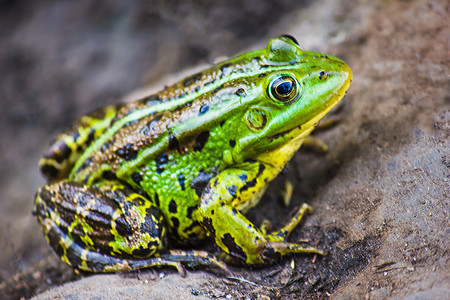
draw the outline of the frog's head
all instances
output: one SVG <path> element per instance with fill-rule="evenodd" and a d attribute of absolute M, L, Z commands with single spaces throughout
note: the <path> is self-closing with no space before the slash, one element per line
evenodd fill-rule
<path fill-rule="evenodd" d="M 270 40 L 266 49 L 257 53 L 261 55 L 260 65 L 261 73 L 254 77 L 255 85 L 247 99 L 246 110 L 242 118 L 245 118 L 246 128 L 242 125 L 238 133 L 238 152 L 233 153 L 237 161 L 277 149 L 287 144 L 292 144 L 295 149 L 291 153 L 295 152 L 301 144 L 301 140 L 311 132 L 322 117 L 328 112 L 344 97 L 352 79 L 352 72 L 346 63 L 337 58 L 322 54 L 301 50 L 295 39 L 289 36 L 282 37 Z"/>

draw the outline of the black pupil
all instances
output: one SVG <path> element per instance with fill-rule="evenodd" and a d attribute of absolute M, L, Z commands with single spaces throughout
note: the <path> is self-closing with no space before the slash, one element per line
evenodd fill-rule
<path fill-rule="evenodd" d="M 285 81 L 277 86 L 276 90 L 279 95 L 284 96 L 288 95 L 292 90 L 293 89 L 293 85 L 291 81 Z"/>

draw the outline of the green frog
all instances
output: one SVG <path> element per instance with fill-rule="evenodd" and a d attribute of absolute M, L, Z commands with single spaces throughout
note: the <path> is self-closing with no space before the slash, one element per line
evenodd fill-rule
<path fill-rule="evenodd" d="M 303 50 L 292 36 L 282 36 L 270 40 L 265 49 L 253 51 L 225 61 L 174 84 L 157 93 L 130 103 L 105 107 L 83 117 L 58 137 L 40 162 L 40 169 L 49 182 L 37 191 L 33 212 L 42 227 L 47 240 L 64 262 L 77 269 L 90 272 L 111 272 L 140 269 L 155 266 L 174 266 L 183 274 L 184 267 L 207 266 L 217 267 L 227 272 L 227 259 L 251 265 L 268 264 L 295 253 L 314 253 L 323 254 L 320 250 L 287 241 L 288 236 L 300 221 L 304 213 L 312 210 L 307 204 L 302 205 L 281 229 L 271 232 L 257 227 L 245 217 L 246 212 L 258 203 L 270 182 L 277 176 L 315 127 L 320 119 L 344 97 L 352 79 L 351 69 L 342 60 L 328 55 Z M 190 250 L 208 236 L 221 250 L 221 259 L 203 250 Z"/>

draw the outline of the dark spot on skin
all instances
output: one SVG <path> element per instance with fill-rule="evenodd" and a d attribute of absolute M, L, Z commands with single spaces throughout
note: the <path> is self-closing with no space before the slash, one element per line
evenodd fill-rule
<path fill-rule="evenodd" d="M 61 233 L 57 232 L 54 228 L 51 228 L 47 233 L 47 238 L 48 236 L 49 243 L 58 255 L 59 256 L 63 256 L 64 254 L 64 249 L 60 244 L 59 242 L 61 237 L 62 237 Z"/>
<path fill-rule="evenodd" d="M 115 173 L 111 171 L 105 171 L 102 173 L 102 177 L 107 180 L 117 180 L 117 177 Z"/>
<path fill-rule="evenodd" d="M 85 143 L 86 145 L 90 145 L 94 139 L 95 137 L 95 131 L 96 130 L 92 129 L 89 134 Z"/>
<path fill-rule="evenodd" d="M 198 197 L 201 197 L 203 191 L 209 182 L 210 180 L 214 175 L 205 173 L 204 170 L 201 170 L 198 176 L 194 178 L 190 184 L 190 187 L 194 189 L 195 189 L 196 193 Z"/>
<path fill-rule="evenodd" d="M 185 179 L 184 174 L 178 174 L 177 178 L 180 186 L 183 191 L 185 190 Z"/>
<path fill-rule="evenodd" d="M 124 147 L 117 150 L 116 149 L 116 154 L 120 157 L 128 161 L 135 159 L 137 157 L 138 151 L 134 149 L 133 150 L 133 145 L 129 143 L 127 143 Z"/>
<path fill-rule="evenodd" d="M 325 76 L 326 78 L 328 74 L 324 71 L 321 71 L 319 74 L 319 79 L 322 80 Z"/>
<path fill-rule="evenodd" d="M 172 199 L 169 204 L 169 212 L 170 212 L 175 214 L 177 211 L 177 206 L 176 202 Z"/>
<path fill-rule="evenodd" d="M 199 81 L 202 77 L 203 74 L 200 72 L 199 72 L 183 80 L 183 83 L 184 87 L 188 87 L 192 85 L 194 82 Z"/>
<path fill-rule="evenodd" d="M 321 55 L 321 58 L 325 58 L 327 59 L 330 58 L 326 55 Z"/>
<path fill-rule="evenodd" d="M 116 139 L 111 139 L 107 141 L 102 145 L 101 150 L 103 152 L 105 152 L 107 150 L 114 144 L 115 140 Z"/>
<path fill-rule="evenodd" d="M 32 211 L 32 215 L 34 216 L 38 216 L 43 218 L 48 217 L 49 214 L 48 213 L 44 204 L 40 201 L 39 202 L 35 202 L 35 204 Z M 35 196 L 38 197 L 38 195 Z"/>
<path fill-rule="evenodd" d="M 159 224 L 155 222 L 151 216 L 155 216 L 155 219 L 159 219 L 160 215 L 160 211 L 155 208 L 156 207 L 151 207 L 146 210 L 146 215 L 144 221 L 141 225 L 140 227 L 141 233 L 149 233 L 150 236 L 154 238 L 159 238 L 161 233 L 159 226 Z"/>
<path fill-rule="evenodd" d="M 243 250 L 240 246 L 236 244 L 235 240 L 228 232 L 221 237 L 221 239 L 223 243 L 228 249 L 230 254 L 243 260 L 244 261 L 246 261 L 247 257 L 246 253 Z"/>
<path fill-rule="evenodd" d="M 197 136 L 195 145 L 193 146 L 193 150 L 196 152 L 198 152 L 202 150 L 207 142 L 210 135 L 209 131 L 204 131 Z"/>
<path fill-rule="evenodd" d="M 165 152 L 157 157 L 155 161 L 156 161 L 156 166 L 157 170 L 156 170 L 158 174 L 161 174 L 164 170 L 165 165 L 168 163 L 168 156 Z"/>
<path fill-rule="evenodd" d="M 254 57 L 252 60 L 252 62 L 257 63 L 262 59 L 259 57 Z"/>
<path fill-rule="evenodd" d="M 235 216 L 237 213 L 237 211 L 235 207 L 234 208 L 233 206 L 232 211 Z"/>
<path fill-rule="evenodd" d="M 87 159 L 83 162 L 83 163 L 79 168 L 78 170 L 82 170 L 86 168 L 90 165 L 93 160 L 93 158 L 91 157 Z"/>
<path fill-rule="evenodd" d="M 220 122 L 220 127 L 223 127 L 224 123 L 225 125 L 225 120 L 224 120 Z"/>
<path fill-rule="evenodd" d="M 79 223 L 74 227 L 73 226 L 72 230 L 71 234 L 74 239 L 76 239 L 77 243 L 81 242 L 82 244 L 81 237 L 86 237 L 86 232 L 84 231 L 83 226 Z"/>
<path fill-rule="evenodd" d="M 268 248 L 267 250 L 262 253 L 262 256 L 270 260 L 275 261 L 281 260 L 282 257 L 280 253 L 275 251 L 273 248 Z"/>
<path fill-rule="evenodd" d="M 266 76 L 266 74 L 264 73 L 261 74 L 257 77 L 261 78 Z"/>
<path fill-rule="evenodd" d="M 160 205 L 159 197 L 157 193 L 156 192 L 154 198 L 154 202 L 158 208 Z"/>
<path fill-rule="evenodd" d="M 265 169 L 265 168 L 264 164 L 260 163 L 259 165 L 258 172 L 256 176 L 257 177 L 258 177 L 262 174 Z"/>
<path fill-rule="evenodd" d="M 188 207 L 187 210 L 187 215 L 186 215 L 188 219 L 191 219 L 192 218 L 192 214 L 197 208 L 197 206 L 190 206 L 192 207 Z"/>
<path fill-rule="evenodd" d="M 231 185 L 226 187 L 229 194 L 234 198 L 236 197 L 237 186 L 235 185 Z"/>
<path fill-rule="evenodd" d="M 223 84 L 221 85 L 212 91 L 212 94 L 216 94 L 217 93 L 221 90 L 222 90 L 222 89 L 224 85 Z"/>
<path fill-rule="evenodd" d="M 244 96 L 245 94 L 245 90 L 242 88 L 238 88 L 235 92 L 236 95 L 239 96 Z"/>
<path fill-rule="evenodd" d="M 141 197 L 134 197 L 131 201 L 134 205 L 141 206 L 143 206 L 145 204 L 146 200 L 145 198 Z"/>
<path fill-rule="evenodd" d="M 247 179 L 247 175 L 245 174 L 241 174 L 243 175 L 239 175 L 239 178 L 243 181 L 245 182 Z"/>
<path fill-rule="evenodd" d="M 171 132 L 170 134 L 169 132 L 169 147 L 168 145 L 169 150 L 173 150 L 178 149 L 179 145 L 178 139 L 177 139 L 175 135 Z"/>
<path fill-rule="evenodd" d="M 132 174 L 131 177 L 134 182 L 139 185 L 140 185 L 141 181 L 143 180 L 142 175 L 138 172 L 136 172 Z"/>
<path fill-rule="evenodd" d="M 221 77 L 225 76 L 226 74 L 226 73 L 231 65 L 231 63 L 227 63 L 225 64 L 220 67 L 221 73 Z"/>
<path fill-rule="evenodd" d="M 58 141 L 52 148 L 49 152 L 44 155 L 44 157 L 49 158 L 53 158 L 56 162 L 60 163 L 67 159 L 70 155 L 72 151 L 64 141 Z"/>
<path fill-rule="evenodd" d="M 73 136 L 73 141 L 76 142 L 77 142 L 78 138 L 80 137 L 80 133 L 78 132 L 76 132 Z"/>
<path fill-rule="evenodd" d="M 268 138 L 272 139 L 276 139 L 282 137 L 287 134 L 295 128 L 291 129 L 290 129 L 276 134 Z"/>
<path fill-rule="evenodd" d="M 179 222 L 178 218 L 177 218 L 173 216 L 172 218 L 171 216 L 172 226 L 175 232 L 176 231 L 177 231 L 179 227 Z"/>
<path fill-rule="evenodd" d="M 140 189 L 140 190 L 137 191 L 138 194 L 142 196 L 140 199 L 143 199 L 144 202 L 142 203 L 144 203 L 148 200 L 152 201 L 152 198 L 144 191 Z"/>
<path fill-rule="evenodd" d="M 251 187 L 255 186 L 257 182 L 257 179 L 255 178 L 252 180 L 247 182 L 239 191 L 242 192 L 247 190 Z"/>
<path fill-rule="evenodd" d="M 214 215 L 214 210 L 211 210 L 211 215 Z"/>
<path fill-rule="evenodd" d="M 174 98 L 175 99 L 177 99 L 185 97 L 187 94 L 188 93 L 184 92 Z"/>
<path fill-rule="evenodd" d="M 284 237 L 287 233 L 286 231 L 279 231 L 276 236 L 280 237 Z"/>
<path fill-rule="evenodd" d="M 232 139 L 229 140 L 229 144 L 233 149 L 235 147 L 236 143 L 236 141 Z"/>
<path fill-rule="evenodd" d="M 58 173 L 59 173 L 59 169 L 55 168 L 54 166 L 45 164 L 41 167 L 41 171 L 44 175 L 44 176 L 48 178 L 52 178 L 57 177 Z"/>
<path fill-rule="evenodd" d="M 153 249 L 145 248 L 142 247 L 142 245 L 138 248 L 140 249 L 134 249 L 132 252 L 133 256 L 135 256 L 141 258 L 145 258 L 149 256 L 153 253 Z"/>
<path fill-rule="evenodd" d="M 156 249 L 161 242 L 160 240 L 156 240 L 152 241 L 149 241 L 147 244 L 147 248 L 154 249 Z"/>
<path fill-rule="evenodd" d="M 202 223 L 203 225 L 207 230 L 210 234 L 210 237 L 214 239 L 215 237 L 215 233 L 216 233 L 214 228 L 212 224 L 212 219 L 208 217 L 204 217 Z"/>
<path fill-rule="evenodd" d="M 133 125 L 139 122 L 141 120 L 139 119 L 135 119 L 137 120 L 133 120 L 126 123 L 121 127 L 123 128 L 128 127 Z M 130 112 L 127 114 L 128 115 Z"/>
<path fill-rule="evenodd" d="M 158 104 L 161 102 L 161 98 L 157 95 L 151 95 L 149 96 L 144 98 L 140 100 L 140 102 L 146 105 L 150 106 Z"/>
<path fill-rule="evenodd" d="M 200 116 L 206 113 L 209 109 L 209 105 L 205 103 L 205 104 L 202 105 L 199 110 L 199 114 L 198 115 Z"/>

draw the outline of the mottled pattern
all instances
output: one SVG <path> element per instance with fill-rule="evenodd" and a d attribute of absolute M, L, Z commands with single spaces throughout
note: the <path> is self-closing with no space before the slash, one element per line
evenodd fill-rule
<path fill-rule="evenodd" d="M 155 94 L 125 105 L 105 108 L 83 117 L 67 131 L 59 136 L 39 164 L 50 182 L 37 192 L 34 211 L 50 244 L 65 262 L 78 269 L 95 272 L 106 272 L 137 269 L 157 265 L 167 265 L 175 267 L 182 273 L 181 263 L 187 266 L 210 265 L 228 272 L 226 266 L 208 253 L 199 251 L 180 251 L 167 249 L 167 245 L 194 245 L 209 235 L 224 252 L 249 264 L 270 263 L 292 253 L 321 253 L 321 251 L 286 242 L 288 235 L 297 225 L 308 206 L 302 206 L 297 213 L 280 231 L 266 233 L 254 226 L 244 215 L 249 209 L 257 204 L 271 180 L 276 177 L 320 119 L 343 97 L 350 83 L 351 73 L 347 66 L 340 60 L 311 52 L 302 51 L 293 37 L 286 36 L 270 41 L 267 48 L 242 55 L 193 75 Z"/>

